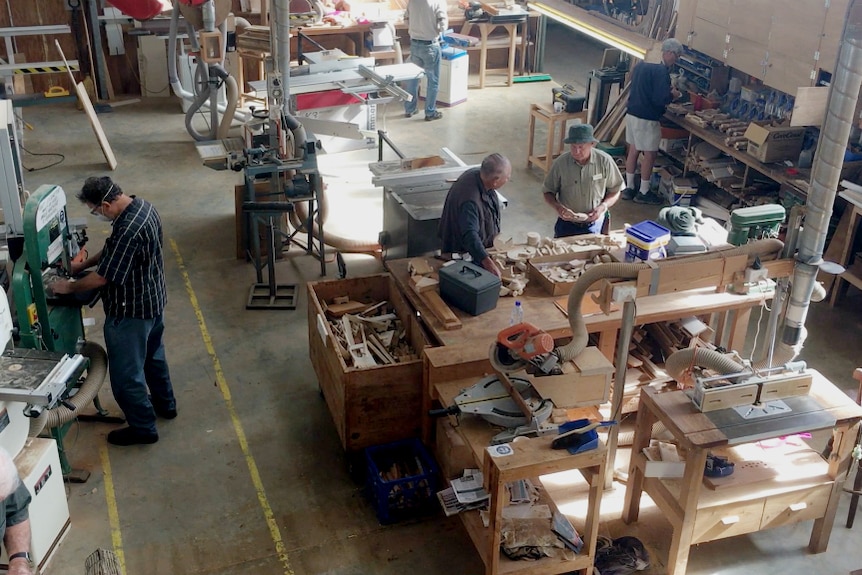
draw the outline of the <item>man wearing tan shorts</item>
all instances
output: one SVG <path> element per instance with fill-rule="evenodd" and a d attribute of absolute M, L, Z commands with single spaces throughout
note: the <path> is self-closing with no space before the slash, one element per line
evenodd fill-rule
<path fill-rule="evenodd" d="M 682 45 L 677 39 L 669 38 L 662 43 L 662 63 L 641 63 L 633 70 L 626 120 L 626 139 L 628 146 L 626 161 L 626 186 L 621 198 L 645 204 L 661 204 L 665 201 L 650 189 L 649 183 L 661 136 L 659 121 L 669 103 L 680 96 L 679 92 L 671 86 L 669 73 L 682 50 Z M 635 172 L 639 155 L 642 155 L 640 166 L 641 181 L 638 190 L 635 189 Z"/>

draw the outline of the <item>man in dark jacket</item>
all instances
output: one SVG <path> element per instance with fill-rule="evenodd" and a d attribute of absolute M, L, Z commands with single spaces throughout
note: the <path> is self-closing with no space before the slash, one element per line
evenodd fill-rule
<path fill-rule="evenodd" d="M 486 251 L 500 232 L 501 208 L 496 192 L 500 188 L 508 181 L 511 175 L 511 165 L 509 159 L 495 152 L 484 158 L 479 168 L 472 168 L 464 172 L 451 187 L 446 198 L 438 230 L 438 234 L 442 241 L 442 253 L 447 254 L 460 254 L 469 253 L 473 262 L 498 276 L 501 272 Z"/>
<path fill-rule="evenodd" d="M 633 200 L 638 203 L 655 204 L 663 204 L 662 198 L 650 190 L 649 184 L 661 136 L 659 121 L 669 103 L 680 96 L 679 92 L 672 87 L 669 73 L 682 50 L 682 44 L 673 37 L 662 42 L 662 63 L 641 63 L 633 70 L 627 107 L 626 126 L 626 139 L 628 146 L 626 161 L 626 187 L 622 194 L 623 199 Z M 635 186 L 635 173 L 639 154 L 643 155 L 640 165 L 640 184 L 637 192 Z"/>

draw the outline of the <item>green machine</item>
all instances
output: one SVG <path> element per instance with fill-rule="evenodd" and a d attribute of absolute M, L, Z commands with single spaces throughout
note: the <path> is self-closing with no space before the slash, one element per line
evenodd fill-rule
<path fill-rule="evenodd" d="M 107 372 L 107 354 L 100 345 L 85 340 L 82 308 L 87 302 L 71 295 L 53 296 L 50 290 L 50 283 L 66 276 L 72 261 L 86 243 L 86 235 L 83 229 L 73 232 L 67 218 L 65 193 L 60 186 L 44 185 L 36 190 L 26 202 L 23 213 L 24 247 L 14 266 L 11 285 L 13 301 L 17 316 L 17 336 L 16 349 L 4 353 L 4 357 L 13 355 L 19 370 L 31 370 L 37 380 L 42 372 L 63 373 L 59 389 L 36 402 L 31 396 L 20 400 L 26 403 L 25 413 L 30 419 L 30 436 L 36 436 L 46 428 L 57 442 L 64 476 L 71 481 L 86 481 L 90 472 L 71 469 L 63 447 L 63 438 L 75 420 L 88 418 L 78 412 L 91 402 L 95 406 L 98 418 L 103 421 L 123 421 L 116 418 L 107 418 L 107 413 L 99 404 L 97 395 Z M 77 369 L 64 371 L 59 368 L 70 358 L 76 358 Z M 8 380 L 8 373 L 0 372 Z"/>
<path fill-rule="evenodd" d="M 780 226 L 785 220 L 786 213 L 783 206 L 776 204 L 764 204 L 762 205 L 737 209 L 732 212 L 730 218 L 730 230 L 727 242 L 733 245 L 740 246 L 754 240 L 778 237 Z"/>

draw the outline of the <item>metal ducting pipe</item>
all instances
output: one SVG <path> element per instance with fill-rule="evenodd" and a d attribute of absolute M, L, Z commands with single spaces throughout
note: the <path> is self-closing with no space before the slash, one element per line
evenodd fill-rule
<path fill-rule="evenodd" d="M 785 344 L 794 345 L 800 340 L 822 258 L 827 233 L 847 145 L 862 81 L 862 10 L 858 9 L 855 0 L 849 6 L 835 73 L 832 80 L 826 118 L 822 127 L 815 157 L 806 205 L 805 225 L 801 234 L 782 339 Z"/>
<path fill-rule="evenodd" d="M 234 118 L 244 122 L 248 121 L 251 117 L 250 113 L 236 109 L 239 96 L 239 88 L 235 80 L 224 71 L 224 75 L 216 73 L 226 81 L 227 99 L 227 104 L 218 103 L 217 90 L 211 90 L 215 95 L 204 93 L 197 95 L 193 92 L 185 89 L 179 80 L 177 70 L 177 57 L 179 53 L 179 41 L 177 36 L 179 23 L 180 10 L 178 1 L 174 3 L 169 30 L 168 55 L 168 63 L 169 83 L 174 94 L 182 99 L 193 103 L 186 114 L 186 127 L 192 137 L 197 141 L 224 137 Z M 211 113 L 215 119 L 211 119 L 211 133 L 208 137 L 199 133 L 191 127 L 191 122 L 194 115 L 207 100 L 211 98 L 214 102 Z M 208 67 L 202 61 L 198 61 L 194 79 L 195 85 L 201 85 L 209 79 Z M 187 20 L 186 25 L 191 46 L 193 51 L 199 51 L 200 47 L 194 28 Z M 218 124 L 217 113 L 223 114 L 222 122 Z M 222 22 L 220 29 L 226 34 L 226 28 Z"/>
<path fill-rule="evenodd" d="M 581 311 L 581 307 L 584 296 L 594 283 L 602 279 L 636 279 L 640 270 L 649 269 L 651 265 L 644 263 L 609 263 L 593 266 L 582 274 L 574 284 L 568 298 L 567 310 L 573 338 L 571 342 L 554 350 L 561 361 L 569 361 L 577 357 L 587 345 L 589 335 Z M 765 261 L 776 258 L 783 250 L 783 243 L 776 239 L 764 239 L 731 249 L 712 252 L 697 256 L 689 256 L 679 259 L 657 260 L 653 263 L 659 268 L 692 262 L 703 261 L 746 254 L 752 262 L 756 258 Z"/>
<path fill-rule="evenodd" d="M 61 404 L 50 410 L 44 411 L 39 417 L 31 419 L 29 433 L 30 437 L 35 437 L 45 428 L 50 429 L 66 423 L 76 418 L 81 409 L 93 402 L 105 380 L 108 368 L 108 360 L 106 351 L 99 345 L 93 342 L 85 342 L 81 354 L 90 359 L 87 376 L 75 395 L 68 398 L 67 402 L 73 406 L 73 410 Z"/>

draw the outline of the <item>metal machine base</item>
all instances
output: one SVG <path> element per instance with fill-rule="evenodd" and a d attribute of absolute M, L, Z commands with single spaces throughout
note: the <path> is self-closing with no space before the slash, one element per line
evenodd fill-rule
<path fill-rule="evenodd" d="M 268 283 L 256 283 L 251 286 L 246 306 L 246 309 L 280 309 L 295 310 L 297 303 L 297 284 L 276 284 L 272 286 Z"/>

